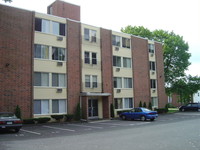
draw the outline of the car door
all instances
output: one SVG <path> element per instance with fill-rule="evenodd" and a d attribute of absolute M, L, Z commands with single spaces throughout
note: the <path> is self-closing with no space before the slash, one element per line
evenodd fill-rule
<path fill-rule="evenodd" d="M 192 111 L 192 104 L 188 104 L 185 108 L 186 111 Z"/>
<path fill-rule="evenodd" d="M 140 119 L 142 110 L 139 108 L 135 108 L 134 117 L 134 119 Z"/>
<path fill-rule="evenodd" d="M 127 118 L 130 119 L 134 119 L 134 117 L 135 109 L 133 109 L 128 112 L 127 113 Z"/>

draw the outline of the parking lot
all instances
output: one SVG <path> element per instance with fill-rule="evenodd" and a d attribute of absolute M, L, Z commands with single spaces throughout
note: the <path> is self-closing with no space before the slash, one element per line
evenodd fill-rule
<path fill-rule="evenodd" d="M 111 120 L 103 120 L 91 121 L 82 123 L 78 122 L 74 122 L 54 123 L 38 124 L 30 125 L 24 125 L 21 130 L 17 133 L 9 132 L 1 132 L 0 135 L 0 141 L 13 140 L 20 140 L 36 138 L 46 138 L 58 136 L 67 136 L 83 134 L 88 134 L 94 132 L 101 132 L 113 130 L 119 130 L 129 128 L 135 128 L 144 126 L 148 125 L 157 125 L 165 123 L 169 123 L 198 118 L 200 118 L 200 113 L 198 112 L 181 112 L 173 114 L 159 115 L 159 117 L 154 121 L 132 121 L 128 120 L 124 121 L 119 119 Z"/>

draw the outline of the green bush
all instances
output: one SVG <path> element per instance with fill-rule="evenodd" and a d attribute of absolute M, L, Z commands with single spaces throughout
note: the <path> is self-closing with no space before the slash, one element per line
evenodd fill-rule
<path fill-rule="evenodd" d="M 21 110 L 18 104 L 15 109 L 15 113 L 16 117 L 21 119 Z"/>
<path fill-rule="evenodd" d="M 38 119 L 34 118 L 30 118 L 28 119 L 23 119 L 23 124 L 35 124 L 35 121 Z"/>
<path fill-rule="evenodd" d="M 140 107 L 142 107 L 142 101 L 140 101 L 139 106 Z"/>
<path fill-rule="evenodd" d="M 152 103 L 150 101 L 148 107 L 151 111 L 152 109 Z"/>
<path fill-rule="evenodd" d="M 154 110 L 158 112 L 158 114 L 167 113 L 166 108 L 158 108 L 157 110 L 157 108 Z"/>
<path fill-rule="evenodd" d="M 114 118 L 114 108 L 113 104 L 110 104 L 110 110 L 111 118 Z"/>
<path fill-rule="evenodd" d="M 46 123 L 52 119 L 48 117 L 40 117 L 42 118 L 37 118 L 38 123 Z"/>
<path fill-rule="evenodd" d="M 80 104 L 81 103 L 77 104 L 76 112 L 74 118 L 75 120 L 79 121 L 81 118 L 81 109 Z"/>
<path fill-rule="evenodd" d="M 166 103 L 165 108 L 166 112 L 168 112 L 169 105 L 167 104 Z"/>
<path fill-rule="evenodd" d="M 64 115 L 51 115 L 52 118 L 58 121 L 59 121 L 64 118 Z"/>
<path fill-rule="evenodd" d="M 71 121 L 74 117 L 74 115 L 72 114 L 67 114 L 65 115 L 66 121 Z"/>
<path fill-rule="evenodd" d="M 146 102 L 144 102 L 143 105 L 144 108 L 148 107 L 146 106 Z"/>

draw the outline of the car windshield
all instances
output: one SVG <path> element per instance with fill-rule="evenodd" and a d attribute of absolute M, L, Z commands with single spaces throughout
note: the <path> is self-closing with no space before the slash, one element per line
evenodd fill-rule
<path fill-rule="evenodd" d="M 147 112 L 152 111 L 146 108 L 141 109 L 145 112 Z"/>
<path fill-rule="evenodd" d="M 1 119 L 6 118 L 16 118 L 16 116 L 12 113 L 0 113 L 0 117 Z"/>

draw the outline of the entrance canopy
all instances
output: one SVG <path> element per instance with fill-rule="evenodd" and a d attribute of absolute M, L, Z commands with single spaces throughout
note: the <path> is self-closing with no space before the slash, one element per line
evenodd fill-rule
<path fill-rule="evenodd" d="M 81 95 L 79 96 L 110 96 L 112 94 L 108 93 L 97 93 L 91 92 L 93 93 L 89 92 L 83 92 L 79 94 Z"/>

